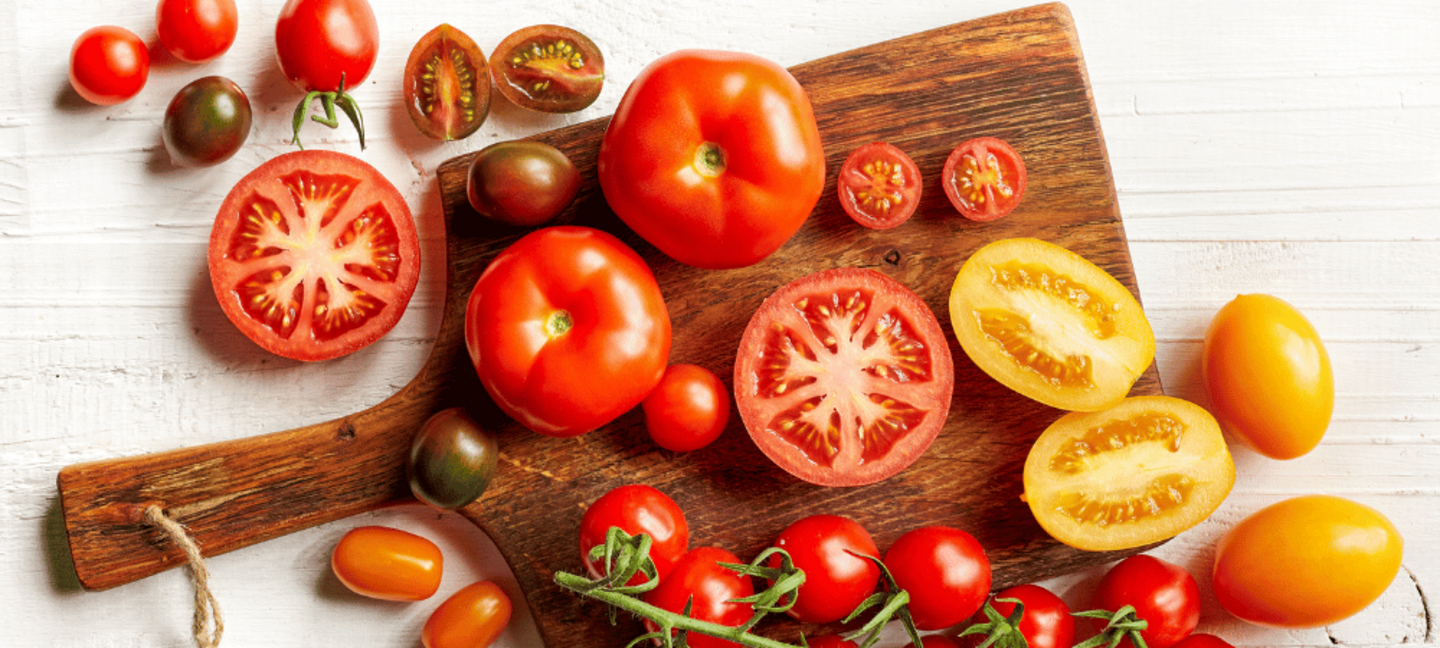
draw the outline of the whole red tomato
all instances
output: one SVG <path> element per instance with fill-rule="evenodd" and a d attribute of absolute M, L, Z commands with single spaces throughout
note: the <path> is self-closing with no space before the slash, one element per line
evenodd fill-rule
<path fill-rule="evenodd" d="M 909 611 L 917 628 L 921 630 L 938 630 L 956 625 L 979 610 L 989 594 L 992 579 L 991 566 L 983 549 L 975 538 L 963 530 L 941 526 L 916 528 L 901 536 L 888 550 L 883 561 L 899 587 L 910 594 Z"/>
<path fill-rule="evenodd" d="M 653 487 L 641 484 L 616 487 L 599 498 L 587 508 L 581 519 L 579 542 L 582 561 L 592 577 L 602 577 L 603 566 L 590 558 L 591 548 L 605 545 L 607 532 L 612 527 L 617 527 L 632 535 L 647 533 L 652 539 L 650 555 L 655 564 L 658 578 L 664 579 L 689 548 L 689 527 L 683 512 L 671 498 Z M 635 585 L 644 582 L 643 573 L 638 573 L 626 584 Z"/>
<path fill-rule="evenodd" d="M 1138 618 L 1147 622 L 1147 628 L 1139 632 L 1141 637 L 1149 648 L 1169 648 L 1191 634 L 1198 624 L 1200 612 L 1198 583 L 1184 568 L 1150 555 L 1142 554 L 1124 559 L 1109 570 L 1098 584 L 1095 596 L 1095 607 L 1114 612 L 1127 605 L 1134 607 Z M 1132 648 L 1133 643 L 1127 638 L 1118 645 Z M 1096 620 L 1096 626 L 1104 626 L 1104 621 Z"/>
<path fill-rule="evenodd" d="M 597 172 L 605 198 L 618 216 L 648 242 L 677 261 L 702 268 L 736 268 L 754 264 L 778 249 L 799 229 L 818 201 L 826 176 L 824 154 L 811 105 L 802 87 L 782 66 L 750 54 L 688 50 L 665 55 L 643 70 L 624 94 L 600 144 Z"/>
<path fill-rule="evenodd" d="M 238 26 L 238 9 L 234 0 L 160 0 L 157 7 L 156 24 L 158 38 L 165 49 L 177 58 L 187 62 L 200 63 L 214 59 L 229 49 L 236 37 Z"/>
<path fill-rule="evenodd" d="M 986 631 L 960 636 L 961 644 L 972 648 L 981 645 L 990 637 L 996 637 L 993 646 L 1011 646 L 1022 645 L 1014 640 L 1021 637 L 1028 648 L 1068 648 L 1075 644 L 1075 621 L 1067 604 L 1058 596 L 1044 587 L 1033 584 L 1024 584 L 1000 591 L 991 598 L 989 605 L 1004 620 L 998 623 L 989 617 L 984 609 L 974 615 L 971 622 Z M 1018 607 L 1014 601 L 1019 601 L 1023 609 L 1018 623 L 1011 624 L 1008 620 Z"/>
<path fill-rule="evenodd" d="M 714 547 L 700 547 L 685 554 L 676 564 L 672 572 L 644 597 L 645 602 L 678 614 L 683 612 L 688 602 L 692 606 L 690 616 L 696 619 L 734 627 L 748 621 L 753 615 L 753 607 L 747 603 L 733 603 L 729 601 L 754 595 L 754 590 L 750 578 L 719 565 L 720 563 L 743 564 L 736 556 L 727 550 Z M 690 633 L 686 644 L 692 648 L 737 648 L 740 644 L 697 633 Z M 646 621 L 647 627 L 654 631 L 651 622 Z"/>
<path fill-rule="evenodd" d="M 730 402 L 728 391 L 719 377 L 707 369 L 693 364 L 677 364 L 667 368 L 658 386 L 642 403 L 647 430 L 654 441 L 663 448 L 677 452 L 686 452 L 700 449 L 715 441 L 721 435 L 729 420 Z"/>
<path fill-rule="evenodd" d="M 379 43 L 379 31 L 374 13 L 367 0 L 289 0 L 282 9 L 276 24 L 275 38 L 277 58 L 280 68 L 291 84 L 308 94 L 297 108 L 294 121 L 295 143 L 299 143 L 298 134 L 311 100 L 319 97 L 326 114 L 313 116 L 314 120 L 333 128 L 338 125 L 334 110 L 339 107 L 354 124 L 359 134 L 362 150 L 364 146 L 363 122 L 358 106 L 346 90 L 360 85 L 372 70 L 377 58 Z"/>
<path fill-rule="evenodd" d="M 858 523 L 848 517 L 821 514 L 803 518 L 787 526 L 779 535 L 774 545 L 788 553 L 796 567 L 804 571 L 806 580 L 797 591 L 795 605 L 788 611 L 791 616 L 808 623 L 829 623 L 843 619 L 874 592 L 880 576 L 880 569 L 873 561 L 859 556 L 879 557 L 879 550 L 868 532 Z M 778 555 L 771 563 L 772 568 L 779 565 Z"/>
<path fill-rule="evenodd" d="M 503 411 L 532 430 L 549 436 L 570 437 L 594 430 L 639 404 L 658 384 L 666 368 L 672 338 L 669 315 L 655 277 L 639 255 L 611 234 L 585 227 L 565 226 L 541 229 L 528 234 L 497 255 L 476 282 L 468 302 L 465 326 L 467 348 L 483 386 Z"/>
<path fill-rule="evenodd" d="M 150 67 L 149 53 L 143 41 L 131 31 L 117 26 L 102 26 L 92 28 L 82 33 L 73 44 L 70 58 L 69 79 L 74 90 L 85 100 L 98 105 L 115 105 L 136 96 L 146 84 Z"/>

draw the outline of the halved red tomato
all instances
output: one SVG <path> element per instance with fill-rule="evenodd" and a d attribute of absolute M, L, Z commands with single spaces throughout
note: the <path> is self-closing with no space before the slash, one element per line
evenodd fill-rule
<path fill-rule="evenodd" d="M 522 29 L 507 36 L 491 54 L 490 67 L 496 86 L 502 95 L 519 106 L 532 110 L 553 113 L 569 113 L 584 109 L 598 98 L 604 82 L 604 58 L 597 45 L 583 34 L 573 29 L 556 25 L 538 25 Z"/>
<path fill-rule="evenodd" d="M 1026 186 L 1026 170 L 1021 156 L 1005 141 L 992 137 L 980 137 L 963 142 L 952 151 L 942 170 L 942 186 L 952 204 L 964 217 L 976 221 L 991 221 L 1007 215 L 1019 204 Z"/>
<path fill-rule="evenodd" d="M 849 216 L 859 224 L 872 229 L 890 229 L 903 223 L 913 214 L 920 200 L 922 181 L 918 167 L 908 155 L 898 148 L 885 142 L 873 142 L 857 149 L 848 156 L 839 173 L 837 184 L 841 205 Z"/>
<path fill-rule="evenodd" d="M 752 440 L 778 466 L 802 480 L 825 486 L 856 486 L 884 480 L 912 464 L 935 440 L 948 414 L 953 388 L 953 364 L 945 335 L 929 306 L 905 286 L 874 270 L 840 267 L 811 274 L 783 286 L 763 302 L 744 331 L 735 363 L 734 389 L 739 411 Z"/>
<path fill-rule="evenodd" d="M 477 44 L 465 33 L 447 24 L 441 24 L 422 37 L 412 49 L 404 71 L 402 97 L 412 122 L 420 132 L 431 138 L 449 141 L 465 138 L 477 131 L 487 118 L 490 110 L 491 86 L 488 60 Z"/>
<path fill-rule="evenodd" d="M 278 155 L 241 179 L 226 196 L 213 225 L 208 251 L 208 265 L 215 293 L 225 314 L 247 337 L 271 352 L 295 360 L 314 361 L 339 357 L 367 346 L 392 329 L 405 310 L 419 279 L 420 251 L 412 215 L 401 193 L 373 167 L 355 157 L 333 151 L 307 150 Z"/>

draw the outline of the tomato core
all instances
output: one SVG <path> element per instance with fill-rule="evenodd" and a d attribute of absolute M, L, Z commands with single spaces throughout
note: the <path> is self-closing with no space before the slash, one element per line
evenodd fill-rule
<path fill-rule="evenodd" d="M 545 327 L 547 333 L 552 339 L 562 336 L 571 330 L 574 326 L 574 321 L 572 315 L 567 311 L 559 310 L 552 313 L 547 317 Z"/>
<path fill-rule="evenodd" d="M 708 178 L 718 177 L 726 170 L 726 157 L 724 151 L 719 144 L 712 142 L 705 142 L 696 149 L 694 167 L 701 176 Z"/>

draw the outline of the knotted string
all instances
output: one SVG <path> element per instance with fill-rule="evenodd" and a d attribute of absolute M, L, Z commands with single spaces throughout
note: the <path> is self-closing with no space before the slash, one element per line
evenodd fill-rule
<path fill-rule="evenodd" d="M 192 628 L 194 638 L 198 648 L 218 648 L 223 632 L 223 622 L 217 600 L 211 592 L 208 583 L 209 575 L 198 546 L 181 524 L 167 516 L 158 505 L 151 505 L 144 510 L 145 520 L 159 528 L 184 551 L 187 557 L 191 580 L 195 590 L 195 605 Z"/>

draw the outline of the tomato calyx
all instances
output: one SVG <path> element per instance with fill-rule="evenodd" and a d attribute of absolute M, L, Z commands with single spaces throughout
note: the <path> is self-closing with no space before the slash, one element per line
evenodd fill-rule
<path fill-rule="evenodd" d="M 363 120 L 358 104 L 350 94 L 346 92 L 345 75 L 342 71 L 338 88 L 334 91 L 310 90 L 297 106 L 293 119 L 293 143 L 303 151 L 303 146 L 300 142 L 299 134 L 312 103 L 318 99 L 324 111 L 324 115 L 311 115 L 311 120 L 334 129 L 340 125 L 336 112 L 337 107 L 346 115 L 357 130 L 361 150 L 365 149 L 365 140 Z"/>
<path fill-rule="evenodd" d="M 1026 648 L 1028 643 L 1020 629 L 1020 622 L 1024 617 L 1025 605 L 1022 600 L 1011 598 L 1001 598 L 996 601 L 1014 604 L 1014 609 L 1008 616 L 1002 615 L 988 600 L 983 606 L 981 612 L 986 618 L 985 622 L 971 624 L 956 636 L 961 637 L 975 635 L 985 635 L 985 639 L 975 648 Z"/>
<path fill-rule="evenodd" d="M 1147 644 L 1140 633 L 1150 627 L 1146 620 L 1139 618 L 1138 612 L 1134 606 L 1126 605 L 1115 611 L 1101 610 L 1092 610 L 1072 613 L 1076 617 L 1100 619 L 1107 622 L 1100 633 L 1078 644 L 1073 648 L 1095 648 L 1102 646 L 1113 648 L 1128 638 L 1135 648 L 1147 648 Z"/>
<path fill-rule="evenodd" d="M 725 170 L 727 161 L 725 153 L 719 144 L 706 141 L 696 148 L 694 167 L 701 176 L 708 178 L 719 177 Z"/>
<path fill-rule="evenodd" d="M 552 339 L 560 337 L 566 334 L 574 327 L 574 320 L 572 315 L 568 311 L 562 310 L 557 310 L 552 313 L 546 318 L 545 325 L 545 330 L 548 336 Z"/>

